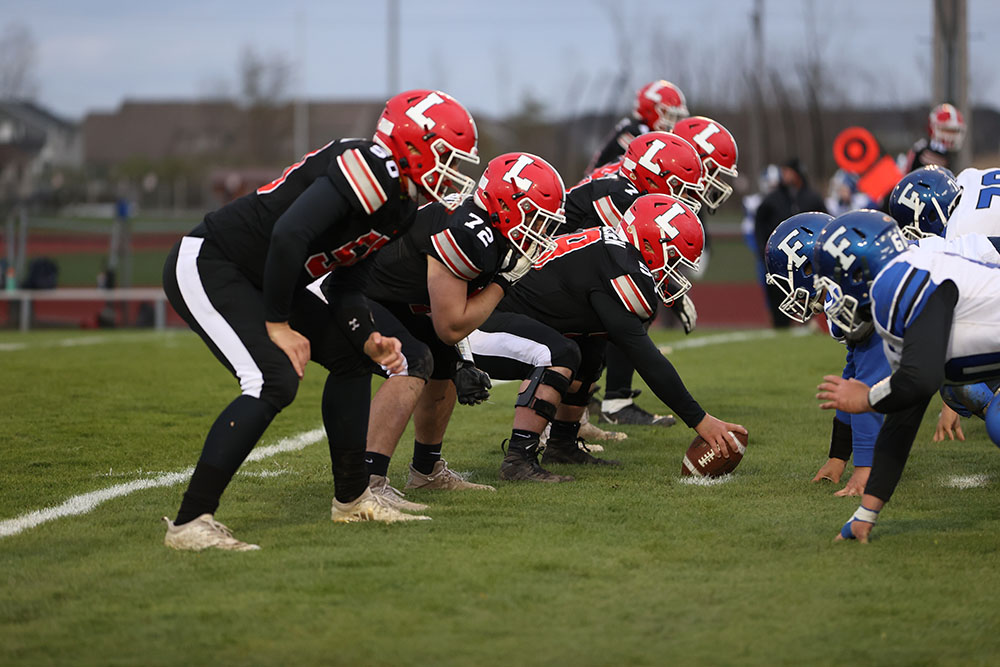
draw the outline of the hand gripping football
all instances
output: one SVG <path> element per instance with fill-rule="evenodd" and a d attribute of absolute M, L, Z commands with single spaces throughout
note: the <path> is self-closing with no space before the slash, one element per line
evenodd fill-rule
<path fill-rule="evenodd" d="M 718 477 L 731 473 L 738 465 L 744 456 L 748 442 L 748 436 L 741 433 L 730 431 L 729 435 L 736 446 L 736 452 L 731 451 L 728 459 L 722 456 L 717 456 L 711 446 L 699 435 L 692 441 L 683 458 L 681 472 L 682 476 Z"/>

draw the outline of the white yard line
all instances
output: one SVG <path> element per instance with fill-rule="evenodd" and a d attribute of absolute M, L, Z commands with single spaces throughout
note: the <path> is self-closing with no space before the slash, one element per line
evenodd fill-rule
<path fill-rule="evenodd" d="M 156 477 L 138 480 L 71 497 L 59 505 L 30 512 L 17 517 L 0 522 L 0 538 L 15 535 L 57 518 L 86 514 L 106 501 L 146 489 L 171 486 L 182 483 L 189 479 L 193 471 L 192 467 L 180 471 L 162 474 Z M 280 440 L 274 444 L 253 449 L 246 461 L 259 461 L 286 452 L 300 450 L 317 442 L 326 436 L 322 427 Z"/>
<path fill-rule="evenodd" d="M 982 487 L 988 485 L 990 481 L 990 476 L 985 474 L 976 474 L 961 476 L 956 475 L 943 478 L 942 485 L 949 488 L 962 489 L 966 489 Z"/>

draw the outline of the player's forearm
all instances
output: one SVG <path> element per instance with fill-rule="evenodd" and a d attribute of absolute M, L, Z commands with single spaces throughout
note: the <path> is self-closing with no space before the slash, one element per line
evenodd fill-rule
<path fill-rule="evenodd" d="M 432 322 L 436 333 L 441 341 L 450 345 L 454 345 L 465 338 L 486 321 L 504 295 L 503 289 L 495 283 L 491 283 L 475 295 L 467 299 L 464 304 L 451 303 L 441 307 L 436 307 L 433 298 L 431 314 Z"/>
<path fill-rule="evenodd" d="M 887 415 L 876 441 L 871 473 L 865 489 L 865 493 L 887 502 L 891 497 L 900 479 L 922 419 L 930 399 L 929 397 L 906 409 Z"/>

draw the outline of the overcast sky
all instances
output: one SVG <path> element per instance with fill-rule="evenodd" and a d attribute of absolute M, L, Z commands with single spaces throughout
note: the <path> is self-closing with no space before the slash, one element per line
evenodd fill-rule
<path fill-rule="evenodd" d="M 0 26 L 16 22 L 27 26 L 37 43 L 37 99 L 56 113 L 78 120 L 89 111 L 112 111 L 126 99 L 187 99 L 237 91 L 240 52 L 248 45 L 264 56 L 278 56 L 299 65 L 288 90 L 316 100 L 384 98 L 389 92 L 386 16 L 389 0 L 174 0 L 168 3 L 127 0 L 4 0 Z M 658 77 L 683 83 L 690 107 L 697 113 L 698 97 L 718 92 L 750 56 L 749 18 L 754 0 L 490 0 L 400 0 L 400 88 L 434 87 L 447 91 L 473 111 L 500 116 L 519 108 L 527 94 L 539 101 L 554 115 L 628 106 L 611 96 L 626 62 L 628 91 Z M 843 95 L 875 104 L 931 102 L 931 0 L 765 0 L 765 37 L 768 66 L 796 62 L 812 44 L 837 77 Z M 969 0 L 971 100 L 1000 108 L 1000 80 L 993 47 L 1000 41 L 1000 0 Z M 628 51 L 622 54 L 620 34 L 628 34 Z M 817 38 L 810 39 L 809 25 L 817 26 Z"/>

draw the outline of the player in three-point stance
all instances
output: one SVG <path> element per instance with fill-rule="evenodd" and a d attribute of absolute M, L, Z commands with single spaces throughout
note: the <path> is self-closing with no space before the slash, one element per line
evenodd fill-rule
<path fill-rule="evenodd" d="M 886 415 L 876 443 L 872 469 L 858 510 L 845 524 L 836 539 L 857 539 L 866 543 L 879 514 L 898 484 L 923 415 L 930 400 L 943 384 L 963 385 L 1000 378 L 1000 266 L 921 246 L 908 247 L 894 219 L 877 211 L 862 210 L 841 215 L 824 228 L 815 244 L 814 267 L 821 286 L 827 290 L 833 303 L 826 309 L 833 323 L 850 332 L 868 319 L 874 322 L 893 371 L 889 377 L 871 386 L 859 381 L 826 375 L 817 395 L 824 409 L 838 409 L 852 414 L 874 410 Z M 1000 401 L 993 400 L 984 411 L 989 437 L 1000 444 Z"/>
<path fill-rule="evenodd" d="M 397 371 L 403 364 L 399 341 L 378 332 L 361 293 L 345 294 L 335 315 L 304 286 L 334 268 L 350 265 L 375 252 L 406 229 L 415 211 L 417 194 L 440 201 L 451 191 L 468 192 L 475 182 L 456 171 L 461 162 L 477 163 L 477 134 L 473 119 L 457 101 L 439 91 L 415 90 L 390 98 L 379 120 L 373 141 L 352 139 L 331 142 L 287 168 L 279 178 L 209 214 L 171 251 L 164 269 L 164 287 L 171 304 L 240 383 L 241 394 L 226 407 L 212 425 L 175 520 L 167 521 L 166 545 L 176 549 L 253 550 L 258 546 L 238 540 L 213 517 L 225 488 L 275 416 L 294 399 L 307 362 L 313 360 L 330 371 L 323 394 L 322 413 L 329 440 L 335 486 L 332 516 L 335 521 L 402 520 L 406 516 L 382 504 L 370 493 L 363 458 L 372 361 Z M 405 380 L 384 385 L 386 394 L 406 393 Z M 370 361 L 357 355 L 362 348 Z"/>
<path fill-rule="evenodd" d="M 616 228 L 604 225 L 557 237 L 555 249 L 543 256 L 536 267 L 510 291 L 487 322 L 469 337 L 477 366 L 500 379 L 522 379 L 508 450 L 500 469 L 501 480 L 559 482 L 573 479 L 547 471 L 541 464 L 607 464 L 578 446 L 577 434 L 593 383 L 600 377 L 607 343 L 617 344 L 657 396 L 712 445 L 717 454 L 727 457 L 735 447 L 727 431 L 747 432 L 742 426 L 723 422 L 706 413 L 687 390 L 677 372 L 648 336 L 647 329 L 655 317 L 658 304 L 671 305 L 691 287 L 682 269 L 695 266 L 705 241 L 700 221 L 686 205 L 671 196 L 649 194 L 635 200 Z M 552 428 L 540 465 L 537 459 L 540 433 L 551 420 Z M 576 363 L 575 373 L 568 379 L 561 367 Z"/>

